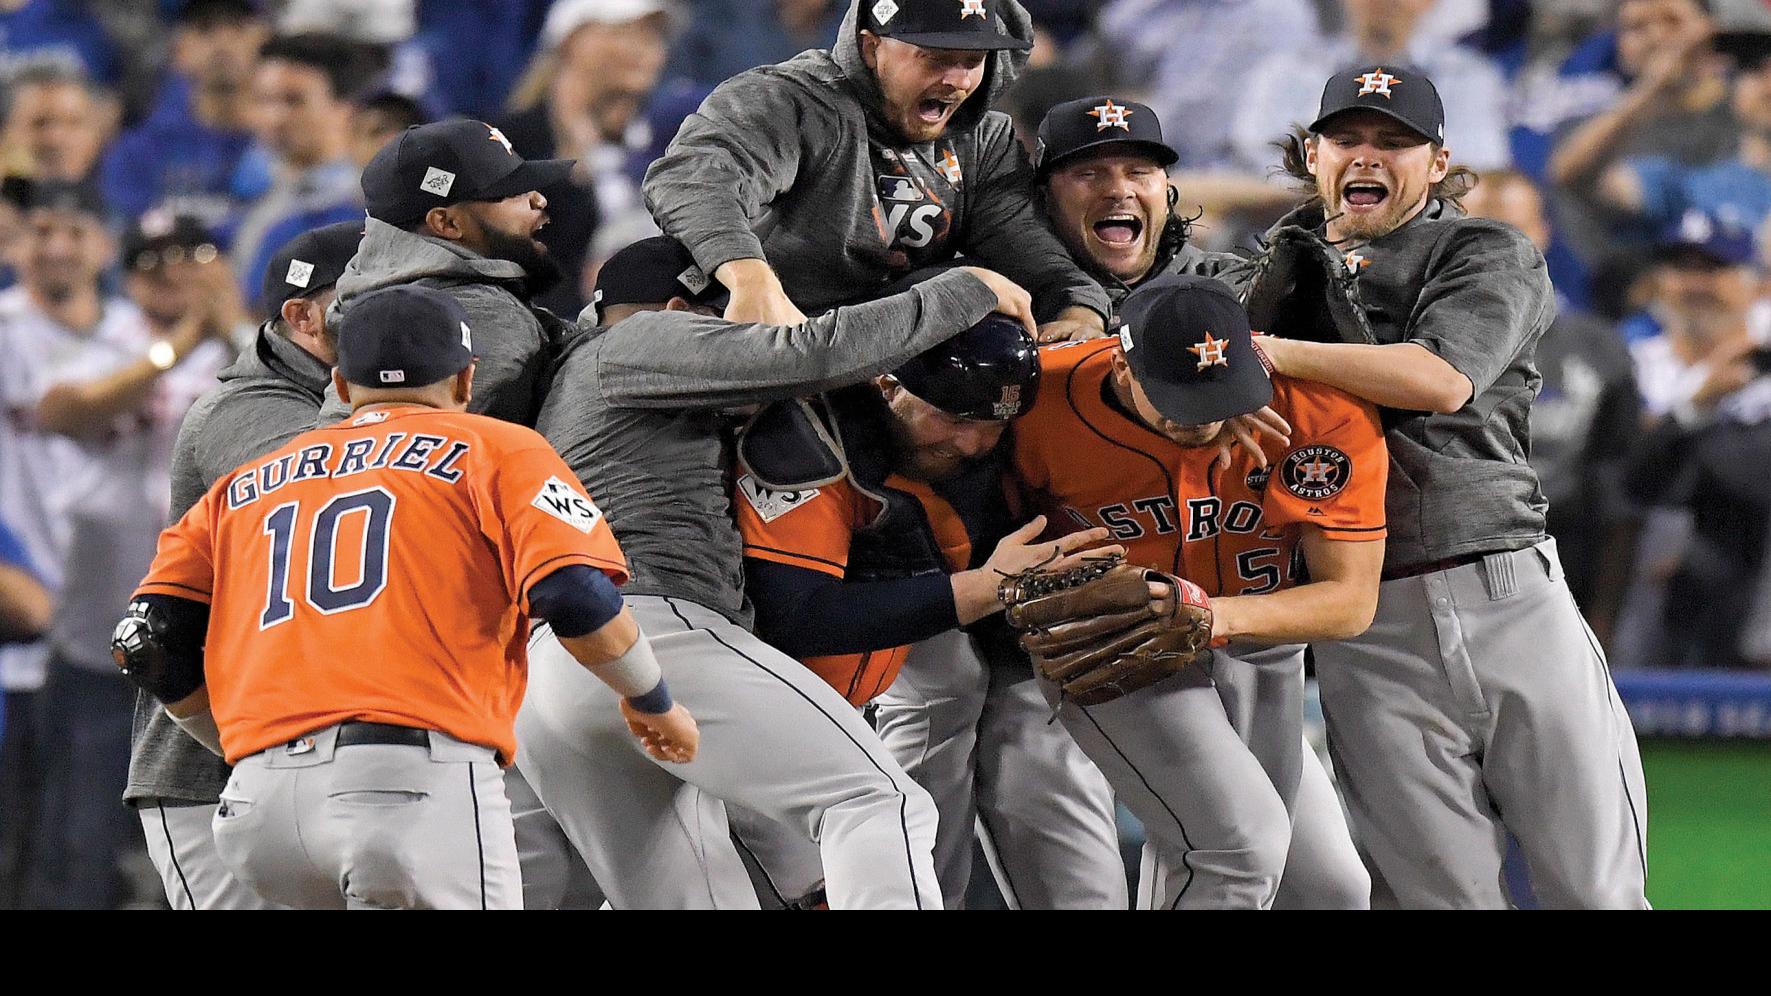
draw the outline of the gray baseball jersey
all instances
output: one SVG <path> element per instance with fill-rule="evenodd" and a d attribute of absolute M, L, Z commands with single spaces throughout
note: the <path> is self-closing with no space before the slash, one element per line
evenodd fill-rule
<path fill-rule="evenodd" d="M 1634 735 L 1615 695 L 1604 659 L 1571 598 L 1553 543 L 1544 539 L 1545 500 L 1525 456 L 1529 449 L 1528 418 L 1539 379 L 1534 363 L 1536 344 L 1554 316 L 1554 299 L 1542 257 L 1519 231 L 1497 222 L 1464 218 L 1454 204 L 1432 200 L 1420 214 L 1391 233 L 1349 251 L 1361 295 L 1379 343 L 1417 343 L 1468 378 L 1473 396 L 1454 414 L 1383 411 L 1392 465 L 1386 503 L 1391 531 L 1375 624 L 1361 638 L 1316 647 L 1332 748 L 1359 841 L 1373 871 L 1374 903 L 1408 906 L 1503 906 L 1499 874 L 1503 828 L 1520 839 L 1540 898 L 1557 906 L 1645 906 L 1645 803 Z M 1305 206 L 1280 222 L 1321 229 L 1320 206 Z"/>

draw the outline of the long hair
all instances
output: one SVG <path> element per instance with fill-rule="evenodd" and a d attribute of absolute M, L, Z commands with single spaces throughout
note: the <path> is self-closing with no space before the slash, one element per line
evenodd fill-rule
<path fill-rule="evenodd" d="M 1307 168 L 1307 146 L 1311 136 L 1303 127 L 1295 126 L 1289 135 L 1271 144 L 1281 152 L 1281 164 L 1275 171 L 1275 175 L 1282 174 L 1294 180 L 1300 194 L 1307 195 L 1302 205 L 1320 204 L 1316 178 Z M 1479 181 L 1478 175 L 1468 167 L 1453 163 L 1445 177 L 1431 186 L 1429 193 L 1431 197 L 1450 202 L 1462 208 L 1462 200 Z M 1439 143 L 1433 143 L 1435 154 L 1440 147 Z"/>

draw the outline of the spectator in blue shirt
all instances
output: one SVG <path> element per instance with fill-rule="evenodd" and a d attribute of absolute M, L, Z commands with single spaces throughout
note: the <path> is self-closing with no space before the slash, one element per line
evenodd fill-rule
<path fill-rule="evenodd" d="M 48 628 L 52 609 L 51 597 L 29 566 L 28 558 L 22 544 L 4 522 L 0 520 L 0 642 L 35 639 Z"/>
<path fill-rule="evenodd" d="M 254 124 L 261 144 L 272 158 L 271 186 L 245 210 L 233 234 L 232 257 L 246 293 L 257 296 L 260 275 L 277 247 L 301 232 L 337 222 L 363 218 L 359 168 L 350 156 L 351 98 L 367 64 L 362 48 L 334 35 L 310 34 L 273 37 L 262 47 L 252 86 L 255 109 Z"/>
<path fill-rule="evenodd" d="M 259 48 L 269 35 L 269 27 L 249 0 L 191 0 L 178 13 L 172 47 L 171 68 L 155 105 L 143 122 L 114 141 L 101 166 L 101 184 L 108 204 L 131 219 L 156 206 L 197 219 L 213 229 L 225 225 L 246 198 L 235 189 L 237 168 L 252 145 L 250 83 Z"/>
<path fill-rule="evenodd" d="M 1771 33 L 1745 32 L 1718 36 L 1717 47 L 1735 58 L 1739 68 L 1733 83 L 1731 107 L 1741 132 L 1735 154 L 1709 163 L 1687 164 L 1670 155 L 1633 156 L 1610 166 L 1601 178 L 1599 194 L 1607 203 L 1625 213 L 1647 231 L 1668 230 L 1693 210 L 1745 229 L 1757 229 L 1771 213 Z"/>

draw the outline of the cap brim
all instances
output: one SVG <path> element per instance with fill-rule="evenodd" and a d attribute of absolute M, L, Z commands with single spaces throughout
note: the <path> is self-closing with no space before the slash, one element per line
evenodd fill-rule
<path fill-rule="evenodd" d="M 1337 109 L 1320 117 L 1310 124 L 1307 130 L 1313 134 L 1319 134 L 1328 123 L 1338 116 L 1352 112 L 1367 111 L 1388 117 L 1404 125 L 1428 142 L 1437 142 L 1442 141 L 1418 123 L 1390 109 L 1381 106 L 1361 104 L 1356 104 Z"/>
<path fill-rule="evenodd" d="M 1654 263 L 1663 265 L 1691 261 L 1705 262 L 1716 268 L 1746 267 L 1752 264 L 1751 258 L 1737 260 L 1729 258 L 1722 253 L 1703 244 L 1679 242 L 1663 244 L 1655 248 L 1649 256 Z"/>
<path fill-rule="evenodd" d="M 491 200 L 517 196 L 532 191 L 546 191 L 568 180 L 576 161 L 570 159 L 527 160 L 514 170 L 475 195 L 477 199 Z"/>
<path fill-rule="evenodd" d="M 1163 169 L 1173 165 L 1180 159 L 1179 152 L 1166 144 L 1144 139 L 1103 136 L 1099 139 L 1068 150 L 1060 155 L 1042 160 L 1037 167 L 1037 171 L 1042 174 L 1050 172 L 1062 164 L 1087 154 L 1112 146 L 1127 146 L 1139 151 L 1148 153 Z"/>
<path fill-rule="evenodd" d="M 994 51 L 1003 50 L 1030 51 L 1033 47 L 1033 41 L 1022 40 L 1006 34 L 974 32 L 927 32 L 883 35 L 925 48 L 951 50 Z"/>

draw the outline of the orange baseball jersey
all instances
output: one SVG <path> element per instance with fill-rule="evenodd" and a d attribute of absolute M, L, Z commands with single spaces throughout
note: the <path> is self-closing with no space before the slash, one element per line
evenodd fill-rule
<path fill-rule="evenodd" d="M 623 584 L 627 577 L 625 560 L 602 514 L 561 459 L 534 430 L 482 416 L 416 407 L 365 410 L 343 423 L 301 434 L 277 451 L 224 475 L 186 515 L 162 534 L 154 563 L 139 590 L 205 602 L 212 606 L 206 645 L 206 683 L 229 762 L 341 721 L 360 720 L 432 729 L 498 750 L 507 764 L 515 752 L 514 718 L 526 685 L 529 586 L 566 565 L 587 564 Z"/>
<path fill-rule="evenodd" d="M 1264 471 L 1239 446 L 1228 469 L 1215 466 L 1218 449 L 1181 447 L 1146 426 L 1110 398 L 1111 358 L 1119 340 L 1109 338 L 1042 349 L 1042 386 L 1036 406 L 1014 426 L 1014 468 L 1036 511 L 1045 513 L 1058 533 L 1104 525 L 1127 550 L 1129 561 L 1190 579 L 1215 596 L 1264 594 L 1296 583 L 1294 557 L 1303 522 L 1318 526 L 1329 539 L 1351 541 L 1376 540 L 1386 536 L 1384 501 L 1389 459 L 1378 416 L 1370 404 L 1323 384 L 1275 376 L 1271 406 L 1292 425 L 1291 446 Z"/>
<path fill-rule="evenodd" d="M 745 556 L 817 571 L 842 579 L 847 575 L 851 542 L 855 532 L 870 525 L 881 511 L 879 503 L 863 494 L 846 478 L 825 487 L 790 492 L 772 491 L 759 485 L 746 468 L 741 468 L 733 502 Z M 901 668 L 910 648 L 906 645 L 861 653 L 810 658 L 801 661 L 854 704 L 861 706 L 887 689 Z M 887 477 L 886 485 L 915 495 L 922 507 L 951 572 L 964 570 L 971 560 L 971 542 L 964 524 L 952 506 L 925 483 L 894 474 Z"/>

